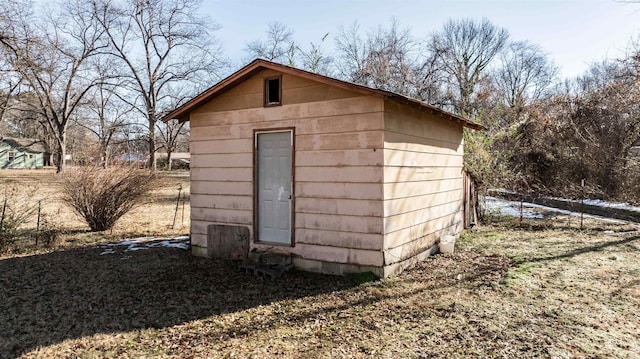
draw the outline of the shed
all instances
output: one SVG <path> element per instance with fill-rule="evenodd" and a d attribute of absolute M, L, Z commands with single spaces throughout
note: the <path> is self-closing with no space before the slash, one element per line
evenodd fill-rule
<path fill-rule="evenodd" d="M 407 266 L 437 251 L 437 243 L 443 234 L 459 235 L 465 224 L 465 175 L 463 169 L 463 128 L 481 129 L 479 125 L 417 100 L 393 93 L 351 83 L 263 60 L 257 59 L 165 116 L 163 120 L 190 121 L 191 181 L 191 234 L 192 254 L 202 256 L 229 256 L 225 249 L 245 241 L 246 247 L 240 246 L 240 254 L 271 253 L 289 256 L 296 267 L 306 270 L 338 274 L 369 271 L 384 277 L 398 273 Z M 220 230 L 221 225 L 231 230 Z"/>
<path fill-rule="evenodd" d="M 45 149 L 41 142 L 32 139 L 22 138 L 15 138 L 5 137 L 0 139 L 0 169 L 25 169 L 42 168 L 44 165 L 44 157 Z"/>

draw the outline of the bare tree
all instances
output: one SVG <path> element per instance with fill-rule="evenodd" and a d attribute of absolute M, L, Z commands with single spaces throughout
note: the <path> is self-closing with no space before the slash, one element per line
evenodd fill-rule
<path fill-rule="evenodd" d="M 179 147 L 182 143 L 188 142 L 189 128 L 185 121 L 171 120 L 167 122 L 159 122 L 159 134 L 161 146 L 167 153 L 167 168 L 170 172 L 172 168 L 172 155 Z"/>
<path fill-rule="evenodd" d="M 357 22 L 348 29 L 341 28 L 336 41 L 338 56 L 337 68 L 341 77 L 353 82 L 376 88 L 416 97 L 424 93 L 423 85 L 428 76 L 423 72 L 428 66 L 428 61 L 421 62 L 418 45 L 412 36 L 408 28 L 401 28 L 397 20 L 393 18 L 388 28 L 380 26 L 375 29 L 365 36 L 361 35 Z"/>
<path fill-rule="evenodd" d="M 335 40 L 337 55 L 336 67 L 338 72 L 339 77 L 351 82 L 362 84 L 366 83 L 365 76 L 365 70 L 366 60 L 368 53 L 366 43 L 360 32 L 360 27 L 356 21 L 349 28 L 339 27 L 337 36 Z"/>
<path fill-rule="evenodd" d="M 34 20 L 27 12 L 23 12 L 17 17 L 11 19 L 14 23 L 10 25 L 10 34 L 2 43 L 6 51 L 11 54 L 10 61 L 13 67 L 20 75 L 35 101 L 23 102 L 24 107 L 46 122 L 55 138 L 57 147 L 56 158 L 57 172 L 61 172 L 65 166 L 67 130 L 69 124 L 88 91 L 96 84 L 96 79 L 92 76 L 88 64 L 95 55 L 99 54 L 104 45 L 101 41 L 102 33 L 92 13 L 84 8 L 83 2 L 78 0 L 65 3 L 59 11 L 46 18 L 40 27 L 33 26 Z"/>
<path fill-rule="evenodd" d="M 414 89 L 414 97 L 430 104 L 444 108 L 447 105 L 444 97 L 444 88 L 443 84 L 445 79 L 445 74 L 439 60 L 442 53 L 433 51 L 440 51 L 431 46 L 422 44 L 421 54 L 416 63 L 413 71 L 412 82 Z"/>
<path fill-rule="evenodd" d="M 23 2 L 8 0 L 0 10 L 0 124 L 7 114 L 11 109 L 13 103 L 15 105 L 14 96 L 18 91 L 22 79 L 14 67 L 15 62 L 18 56 L 18 47 L 19 43 L 15 36 L 23 34 L 20 30 L 22 19 L 30 15 L 27 4 Z"/>
<path fill-rule="evenodd" d="M 508 33 L 505 29 L 497 27 L 485 19 L 479 21 L 471 19 L 452 20 L 446 22 L 441 30 L 433 34 L 430 43 L 432 52 L 439 55 L 440 65 L 447 75 L 451 93 L 451 103 L 455 111 L 464 116 L 473 116 L 475 111 L 472 101 L 476 90 L 476 86 L 492 61 L 505 45 L 508 38 Z"/>
<path fill-rule="evenodd" d="M 324 54 L 320 48 L 329 35 L 329 33 L 326 33 L 317 44 L 312 42 L 310 43 L 308 51 L 298 46 L 297 48 L 302 65 L 303 68 L 309 71 L 325 75 L 331 75 L 331 65 L 333 61 L 333 58 Z"/>
<path fill-rule="evenodd" d="M 19 91 L 19 87 L 22 80 L 18 73 L 14 70 L 10 61 L 11 55 L 6 52 L 12 52 L 12 49 L 4 46 L 0 46 L 0 123 L 2 122 L 6 114 L 11 108 L 14 103 L 15 105 L 15 96 Z M 0 25 L 3 21 L 4 16 L 0 16 Z M 1 38 L 4 31 L 0 28 L 0 36 Z M 0 42 L 4 42 L 1 39 Z"/>
<path fill-rule="evenodd" d="M 401 29 L 397 19 L 392 19 L 389 28 L 378 27 L 376 31 L 370 34 L 367 41 L 367 53 L 365 67 L 365 77 L 369 85 L 373 87 L 408 95 L 412 92 L 412 85 L 411 78 L 413 74 L 416 53 L 415 50 L 416 44 L 412 37 L 408 28 Z"/>
<path fill-rule="evenodd" d="M 186 98 L 185 94 L 176 88 L 185 81 L 190 83 L 189 89 L 192 95 L 204 86 L 211 83 L 225 63 L 220 54 L 220 49 L 211 32 L 217 29 L 216 25 L 198 12 L 199 0 L 125 0 L 116 2 L 103 0 L 94 4 L 94 10 L 98 17 L 110 43 L 110 54 L 117 62 L 117 66 L 120 70 L 116 75 L 127 82 L 122 86 L 127 92 L 120 98 L 134 107 L 147 123 L 147 136 L 149 156 L 149 168 L 156 169 L 156 151 L 158 147 L 156 136 L 157 123 L 164 108 L 177 103 L 176 97 Z M 133 100 L 140 100 L 141 106 Z"/>
<path fill-rule="evenodd" d="M 281 22 L 274 21 L 268 24 L 265 40 L 258 40 L 248 43 L 244 50 L 248 55 L 250 61 L 257 57 L 291 66 L 295 66 L 295 60 L 297 47 L 293 39 L 293 31 Z"/>
<path fill-rule="evenodd" d="M 87 103 L 84 107 L 84 112 L 83 121 L 77 124 L 86 129 L 96 138 L 99 147 L 100 165 L 104 168 L 108 167 L 111 156 L 111 148 L 114 143 L 117 134 L 122 131 L 124 127 L 129 126 L 129 119 L 130 114 L 133 109 L 131 105 L 121 100 L 116 92 L 119 85 L 102 82 L 95 87 L 90 94 Z M 98 74 L 103 73 L 98 70 Z"/>
<path fill-rule="evenodd" d="M 551 86 L 555 81 L 558 71 L 557 67 L 550 61 L 540 47 L 525 41 L 526 42 L 513 42 L 499 55 L 500 65 L 494 76 L 494 80 L 506 104 L 516 112 L 522 111 L 523 107 L 531 101 L 539 99 Z"/>
<path fill-rule="evenodd" d="M 17 93 L 20 85 L 21 79 L 11 75 L 11 70 L 5 70 L 7 71 L 0 70 L 0 84 L 4 88 L 0 88 L 0 124 L 3 120 L 5 118 L 5 114 L 11 110 L 13 104 L 16 102 L 14 97 Z M 4 66 L 3 65 L 0 61 L 0 66 Z"/>

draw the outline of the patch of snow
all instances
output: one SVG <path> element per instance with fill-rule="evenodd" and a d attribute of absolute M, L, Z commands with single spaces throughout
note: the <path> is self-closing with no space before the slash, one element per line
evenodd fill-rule
<path fill-rule="evenodd" d="M 640 207 L 632 205 L 628 203 L 609 202 L 599 199 L 584 199 L 583 203 L 587 205 L 608 208 L 613 208 L 620 209 L 637 212 L 640 212 Z M 579 203 L 582 201 L 578 200 L 569 199 L 558 197 L 548 197 L 548 198 L 566 202 Z"/>
<path fill-rule="evenodd" d="M 520 202 L 504 200 L 489 196 L 485 196 L 484 199 L 485 207 L 490 214 L 497 215 L 516 217 L 520 217 Z M 528 203 L 523 203 L 523 209 L 522 214 L 523 218 L 530 219 L 540 219 L 545 218 L 543 214 L 532 210 L 528 208 L 530 204 Z"/>
<path fill-rule="evenodd" d="M 149 249 L 146 247 L 141 247 L 129 246 L 128 248 L 123 251 L 126 252 L 142 250 Z"/>
<path fill-rule="evenodd" d="M 105 249 L 100 255 L 117 253 L 119 251 L 126 252 L 130 252 L 148 249 L 158 247 L 175 248 L 185 250 L 189 250 L 189 236 L 183 236 L 169 239 L 164 238 L 144 237 L 125 240 L 120 242 L 106 243 L 93 248 L 98 248 Z"/>
<path fill-rule="evenodd" d="M 515 217 L 520 217 L 520 202 L 516 201 L 510 201 L 489 196 L 485 196 L 483 199 L 487 210 L 492 214 Z M 523 202 L 523 218 L 532 219 L 540 219 L 545 218 L 545 215 L 552 214 L 561 214 L 575 216 L 580 216 L 580 213 L 526 202 Z M 624 221 L 586 214 L 584 214 L 583 217 L 619 224 L 624 224 L 627 222 Z"/>
<path fill-rule="evenodd" d="M 177 248 L 187 250 L 189 246 L 188 244 L 183 241 L 172 241 L 168 240 L 170 241 L 163 241 L 157 244 L 160 246 L 171 248 Z"/>
<path fill-rule="evenodd" d="M 148 240 L 153 240 L 156 238 L 150 237 L 141 237 L 139 238 L 126 240 L 118 242 L 108 243 L 100 245 L 103 246 L 108 246 L 106 247 L 115 246 L 124 246 L 137 245 L 141 242 L 150 241 Z"/>
<path fill-rule="evenodd" d="M 636 212 L 640 212 L 640 207 L 634 206 L 628 203 L 617 203 L 607 202 L 602 200 L 598 200 L 588 199 L 583 201 L 585 204 L 597 206 L 602 207 L 622 209 Z"/>

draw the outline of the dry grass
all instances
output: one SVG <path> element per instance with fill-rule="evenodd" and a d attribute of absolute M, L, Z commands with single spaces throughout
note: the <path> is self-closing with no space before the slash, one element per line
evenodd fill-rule
<path fill-rule="evenodd" d="M 640 351 L 640 234 L 635 227 L 589 221 L 582 232 L 566 224 L 563 218 L 538 222 L 501 221 L 493 225 L 480 227 L 462 236 L 455 255 L 437 255 L 388 280 L 366 281 L 366 276 L 335 277 L 292 271 L 274 282 L 237 271 L 237 263 L 191 257 L 187 251 L 159 247 L 142 251 L 101 255 L 101 248 L 82 247 L 30 256 L 6 256 L 0 262 L 0 357 L 74 357 L 85 358 L 120 357 L 288 357 L 292 358 L 329 357 L 379 358 L 556 357 L 637 358 Z"/>

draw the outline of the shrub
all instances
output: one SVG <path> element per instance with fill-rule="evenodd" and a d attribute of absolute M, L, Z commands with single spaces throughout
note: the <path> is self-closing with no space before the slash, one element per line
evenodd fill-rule
<path fill-rule="evenodd" d="M 0 249 L 4 249 L 8 245 L 16 241 L 19 236 L 18 228 L 27 222 L 32 215 L 37 211 L 37 205 L 29 200 L 29 196 L 24 193 L 34 193 L 31 191 L 24 191 L 21 194 L 16 187 L 5 187 L 3 191 L 4 196 L 0 197 Z"/>
<path fill-rule="evenodd" d="M 40 228 L 34 235 L 36 239 L 36 244 L 40 243 L 41 244 L 47 247 L 54 247 L 59 244 L 60 240 L 60 235 L 62 232 L 57 223 L 49 220 L 48 216 L 42 215 L 40 223 Z"/>
<path fill-rule="evenodd" d="M 102 231 L 111 229 L 115 224 L 117 220 L 141 203 L 145 195 L 151 190 L 155 183 L 155 177 L 153 173 L 128 167 L 115 167 L 104 169 L 97 167 L 87 167 L 76 170 L 70 170 L 63 175 L 63 201 L 73 209 L 78 215 L 82 217 L 93 231 Z"/>

